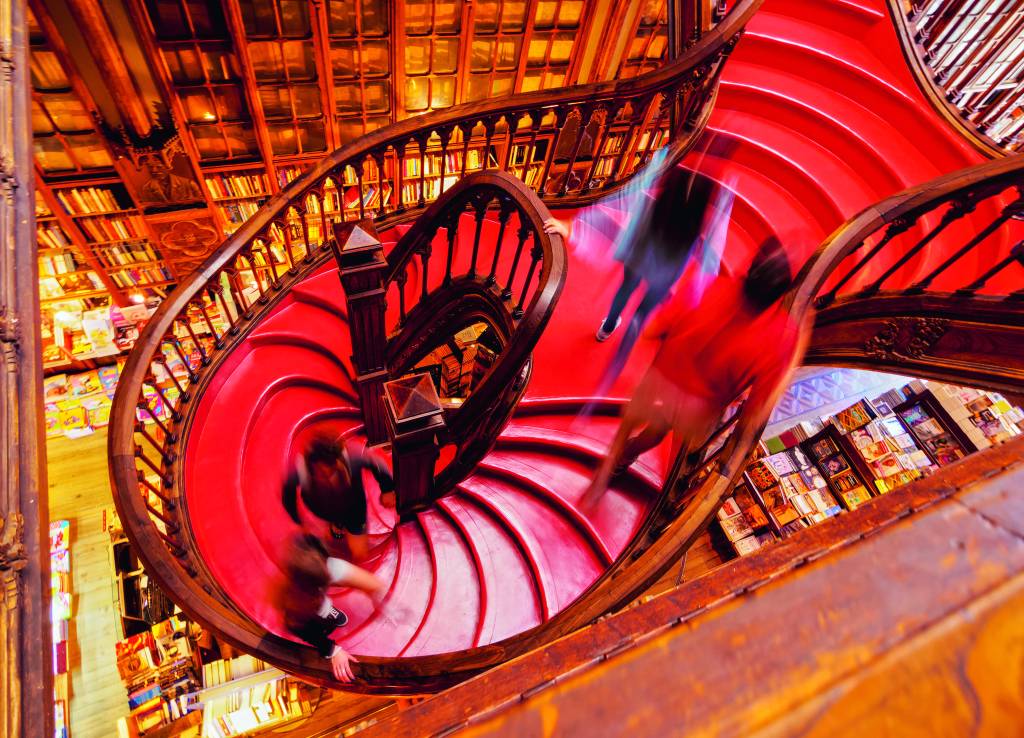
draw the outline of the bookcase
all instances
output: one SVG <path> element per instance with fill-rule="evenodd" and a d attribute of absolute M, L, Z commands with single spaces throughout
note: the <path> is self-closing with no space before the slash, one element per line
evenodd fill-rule
<path fill-rule="evenodd" d="M 930 390 L 924 389 L 892 409 L 904 424 L 919 446 L 937 466 L 945 466 L 978 450 L 974 442 L 964 433 L 950 414 Z"/>
<path fill-rule="evenodd" d="M 873 496 L 874 477 L 861 456 L 842 433 L 833 425 L 827 423 L 821 431 L 800 444 L 804 452 L 813 462 L 823 476 L 836 499 L 848 510 L 854 510 Z"/>

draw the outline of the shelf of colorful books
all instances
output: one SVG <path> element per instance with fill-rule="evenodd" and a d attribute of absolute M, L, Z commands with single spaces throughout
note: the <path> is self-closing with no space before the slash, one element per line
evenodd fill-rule
<path fill-rule="evenodd" d="M 827 424 L 820 432 L 800 444 L 804 452 L 813 462 L 827 482 L 834 496 L 849 510 L 855 509 L 870 499 L 875 488 L 874 476 L 861 456 L 834 424 Z"/>
<path fill-rule="evenodd" d="M 215 202 L 233 201 L 237 200 L 266 198 L 271 194 L 268 179 L 262 167 L 233 173 L 206 173 L 205 182 L 208 192 Z"/>
<path fill-rule="evenodd" d="M 209 684 L 197 695 L 203 709 L 202 734 L 214 738 L 230 738 L 234 736 L 251 735 L 283 727 L 288 724 L 305 718 L 312 714 L 314 700 L 318 697 L 319 691 L 250 656 L 243 656 L 230 660 L 204 666 L 204 682 Z"/>
<path fill-rule="evenodd" d="M 935 401 L 945 408 L 967 437 L 980 449 L 988 445 L 1002 442 L 1020 434 L 1024 428 L 1024 411 L 1013 405 L 999 393 L 932 382 L 931 387 Z"/>
<path fill-rule="evenodd" d="M 978 447 L 959 426 L 956 421 L 930 390 L 926 389 L 913 395 L 893 409 L 915 440 L 936 466 L 946 466 L 976 451 Z"/>
<path fill-rule="evenodd" d="M 725 500 L 717 515 L 718 523 L 737 555 L 747 555 L 773 540 L 781 534 L 775 521 L 768 515 L 761 499 L 756 493 L 748 480 L 743 480 L 734 490 L 733 495 Z"/>
<path fill-rule="evenodd" d="M 70 558 L 70 524 L 68 520 L 56 520 L 49 523 L 49 540 L 51 591 L 52 658 L 54 679 L 55 736 L 66 738 L 69 734 L 69 722 L 68 703 L 70 692 L 68 656 L 69 623 L 73 615 Z"/>

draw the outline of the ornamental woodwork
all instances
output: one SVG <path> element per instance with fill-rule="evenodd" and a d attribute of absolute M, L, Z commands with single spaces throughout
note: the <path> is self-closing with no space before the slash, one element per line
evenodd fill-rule
<path fill-rule="evenodd" d="M 42 416 L 41 355 L 38 314 L 38 267 L 34 245 L 34 202 L 30 159 L 29 98 L 26 9 L 24 0 L 0 0 L 0 355 L 0 533 L 0 734 L 7 736 L 53 736 L 53 687 L 49 595 L 49 562 L 46 529 L 46 490 Z"/>
<path fill-rule="evenodd" d="M 949 327 L 949 321 L 937 318 L 896 318 L 885 323 L 883 328 L 864 344 L 864 353 L 871 358 L 886 361 L 901 357 L 915 359 L 922 358 L 943 335 Z"/>

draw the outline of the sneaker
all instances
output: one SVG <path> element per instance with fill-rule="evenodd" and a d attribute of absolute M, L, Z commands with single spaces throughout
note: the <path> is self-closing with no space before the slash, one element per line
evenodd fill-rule
<path fill-rule="evenodd" d="M 346 613 L 332 606 L 331 611 L 323 618 L 333 624 L 333 628 L 339 628 L 347 625 L 349 619 Z"/>
<path fill-rule="evenodd" d="M 623 459 L 613 470 L 612 477 L 618 477 L 624 475 L 632 465 L 637 461 L 637 457 Z"/>
<path fill-rule="evenodd" d="M 621 315 L 616 321 L 614 327 L 610 330 L 606 330 L 605 326 L 607 322 L 603 320 L 595 336 L 598 342 L 603 342 L 607 340 L 621 324 Z"/>

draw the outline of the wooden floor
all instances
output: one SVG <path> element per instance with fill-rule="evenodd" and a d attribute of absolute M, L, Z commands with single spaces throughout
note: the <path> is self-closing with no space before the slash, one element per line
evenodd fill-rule
<path fill-rule="evenodd" d="M 113 505 L 108 478 L 106 455 L 106 432 L 101 430 L 87 437 L 73 440 L 64 438 L 51 439 L 47 445 L 50 519 L 70 519 L 73 614 L 69 636 L 69 665 L 71 670 L 70 730 L 73 738 L 108 738 L 116 733 L 116 720 L 128 713 L 126 694 L 116 671 L 114 644 L 117 639 L 117 620 L 112 589 L 112 574 L 108 558 L 108 535 L 103 529 L 103 511 Z"/>

